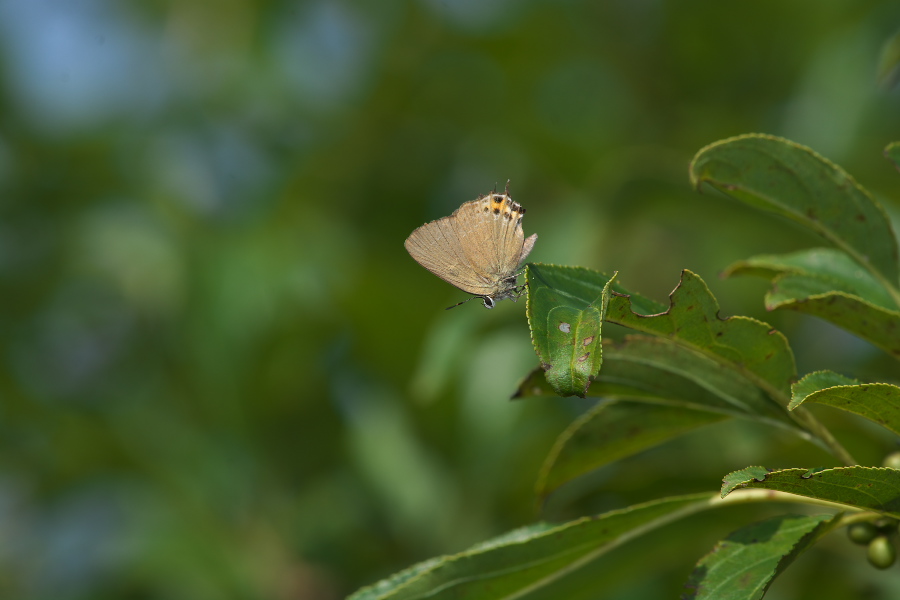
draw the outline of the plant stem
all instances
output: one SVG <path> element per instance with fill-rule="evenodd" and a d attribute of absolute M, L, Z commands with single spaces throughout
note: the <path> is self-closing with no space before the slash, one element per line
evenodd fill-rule
<path fill-rule="evenodd" d="M 711 506 L 718 504 L 769 502 L 776 501 L 809 505 L 811 504 L 853 513 L 862 512 L 862 509 L 847 505 L 789 493 L 775 490 L 761 489 L 737 489 L 724 498 L 716 497 L 709 500 Z M 864 511 L 868 514 L 872 511 Z"/>
<path fill-rule="evenodd" d="M 826 427 L 813 416 L 806 408 L 801 406 L 792 411 L 794 418 L 825 444 L 834 455 L 836 457 L 847 466 L 854 466 L 859 464 L 837 440 Z"/>

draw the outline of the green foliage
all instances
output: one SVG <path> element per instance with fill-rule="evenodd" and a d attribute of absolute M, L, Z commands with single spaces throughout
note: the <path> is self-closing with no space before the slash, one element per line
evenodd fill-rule
<path fill-rule="evenodd" d="M 846 466 L 773 469 L 753 465 L 724 475 L 718 504 L 709 497 L 667 498 L 520 534 L 459 555 L 440 558 L 360 592 L 358 598 L 470 597 L 475 598 L 512 598 L 547 587 L 579 565 L 595 559 L 628 538 L 644 535 L 660 524 L 705 508 L 733 503 L 799 502 L 830 513 L 807 516 L 783 515 L 739 527 L 698 562 L 686 585 L 689 598 L 759 599 L 793 560 L 833 529 L 868 522 L 880 516 L 900 517 L 900 470 L 858 465 L 830 430 L 806 408 L 821 404 L 866 418 L 895 434 L 900 433 L 900 387 L 886 383 L 866 383 L 831 371 L 819 370 L 799 379 L 787 337 L 763 321 L 743 316 L 721 317 L 719 303 L 700 276 L 685 269 L 666 307 L 623 289 L 616 279 L 588 269 L 536 264 L 528 266 L 528 316 L 532 339 L 541 364 L 521 382 L 515 396 L 522 399 L 574 395 L 601 399 L 559 435 L 538 476 L 537 495 L 544 502 L 589 474 L 691 433 L 697 436 L 733 418 L 790 434 L 826 449 Z M 761 210 L 785 216 L 825 238 L 834 248 L 813 248 L 780 255 L 761 255 L 735 262 L 724 271 L 727 276 L 754 274 L 772 283 L 765 302 L 768 310 L 791 309 L 828 320 L 897 357 L 900 326 L 897 244 L 887 215 L 872 196 L 839 167 L 797 143 L 765 135 L 746 135 L 713 144 L 700 151 L 691 163 L 691 178 L 698 190 L 713 189 Z M 870 562 L 882 569 L 894 560 L 892 540 L 878 528 L 867 540 Z M 598 342 L 603 320 L 641 333 Z"/>
<path fill-rule="evenodd" d="M 826 515 L 808 516 L 791 516 L 785 515 L 742 527 L 717 544 L 710 554 L 701 559 L 686 584 L 689 593 L 683 596 L 684 600 L 704 599 L 717 600 L 750 600 L 762 598 L 774 578 L 805 550 L 833 528 L 835 517 Z"/>
<path fill-rule="evenodd" d="M 819 234 L 844 252 L 896 294 L 898 275 L 898 259 L 897 242 L 886 213 L 856 181 L 842 169 L 805 147 L 773 136 L 746 135 L 711 144 L 696 155 L 690 167 L 691 182 L 699 189 L 708 186 L 753 206 L 791 219 Z"/>
<path fill-rule="evenodd" d="M 591 381 L 599 371 L 602 363 L 601 329 L 609 301 L 610 287 L 616 277 L 608 278 L 582 269 L 530 265 L 526 271 L 526 279 L 529 290 L 527 312 L 535 349 L 546 373 L 547 381 L 560 396 L 578 395 L 583 397 Z"/>
<path fill-rule="evenodd" d="M 460 554 L 433 559 L 413 567 L 373 586 L 362 589 L 352 596 L 350 600 L 407 600 L 423 598 L 443 599 L 464 597 L 472 600 L 513 597 L 541 587 L 613 549 L 640 534 L 657 528 L 672 521 L 711 507 L 709 494 L 696 494 L 663 499 L 591 517 L 586 517 L 555 527 L 539 524 L 510 532 L 502 537 L 485 542 Z"/>
<path fill-rule="evenodd" d="M 819 501 L 833 503 L 894 516 L 900 516 L 900 498 L 897 494 L 897 490 L 900 486 L 900 471 L 881 467 L 852 466 L 821 470 L 800 468 L 771 471 L 761 478 L 754 477 L 737 483 L 729 483 L 730 492 L 723 489 L 723 496 L 739 488 L 752 488 L 781 491 Z M 728 478 L 733 482 L 735 475 Z"/>
<path fill-rule="evenodd" d="M 599 404 L 573 423 L 559 438 L 548 456 L 537 483 L 537 494 L 542 498 L 565 483 L 602 466 L 629 456 L 700 427 L 729 418 L 724 414 L 690 409 L 684 406 L 633 402 L 613 401 Z"/>
<path fill-rule="evenodd" d="M 785 398 L 796 372 L 793 355 L 784 336 L 765 323 L 746 317 L 720 318 L 718 304 L 703 280 L 692 272 L 685 270 L 680 283 L 670 296 L 670 306 L 664 313 L 649 315 L 634 312 L 637 308 L 627 296 L 616 296 L 611 300 L 607 318 L 612 322 L 640 331 L 666 337 L 724 364 L 752 379 L 762 388 L 777 398 Z"/>
<path fill-rule="evenodd" d="M 877 153 L 900 127 L 897 90 L 877 87 L 874 74 L 895 74 L 898 1 L 723 3 L 719 0 L 631 2 L 564 1 L 314 0 L 299 2 L 111 0 L 59 1 L 0 1 L 0 526 L 7 534 L 0 558 L 0 597 L 66 600 L 174 599 L 333 600 L 431 556 L 451 554 L 538 519 L 560 523 L 661 497 L 715 489 L 722 474 L 753 463 L 775 467 L 832 464 L 801 412 L 814 413 L 866 465 L 894 449 L 892 432 L 843 411 L 811 404 L 788 414 L 745 374 L 734 381 L 739 401 L 729 406 L 719 382 L 707 390 L 699 351 L 649 333 L 661 353 L 683 351 L 692 368 L 646 366 L 652 389 L 642 391 L 639 356 L 652 342 L 624 342 L 622 326 L 603 322 L 603 366 L 583 398 L 559 398 L 539 371 L 541 397 L 506 402 L 519 380 L 540 364 L 526 335 L 525 299 L 486 311 L 474 303 L 446 312 L 465 296 L 418 266 L 401 247 L 411 230 L 510 180 L 514 199 L 526 207 L 525 230 L 540 236 L 531 261 L 596 268 L 662 305 L 631 305 L 637 315 L 661 314 L 683 267 L 702 277 L 726 316 L 743 314 L 768 323 L 788 337 L 800 375 L 819 368 L 897 385 L 891 358 L 866 343 L 788 309 L 765 313 L 762 281 L 747 277 L 718 281 L 713 274 L 739 258 L 822 246 L 788 223 L 691 189 L 685 171 L 695 150 L 735 132 L 768 131 L 805 143 L 852 173 L 894 215 L 898 172 Z M 633 540 L 527 598 L 639 600 L 676 597 L 693 562 L 729 532 L 772 511 L 764 504 L 701 513 Z M 604 388 L 623 404 L 678 407 L 727 418 L 671 437 L 562 485 L 534 513 L 534 480 L 559 434 L 595 404 Z M 774 584 L 783 597 L 837 600 L 866 596 L 900 597 L 900 583 L 864 574 L 835 582 L 834 555 L 817 547 Z M 628 382 L 602 380 L 619 362 Z M 720 362 L 723 382 L 739 370 Z"/>
<path fill-rule="evenodd" d="M 834 385 L 834 377 L 829 377 L 832 381 L 815 383 L 823 386 L 813 391 L 809 391 L 809 380 L 822 372 L 806 377 L 795 385 L 795 390 L 807 381 L 801 393 L 795 392 L 794 398 L 789 406 L 792 410 L 804 403 L 816 403 L 834 407 L 866 418 L 885 427 L 896 434 L 900 434 L 900 387 L 890 384 L 881 383 L 850 385 Z"/>

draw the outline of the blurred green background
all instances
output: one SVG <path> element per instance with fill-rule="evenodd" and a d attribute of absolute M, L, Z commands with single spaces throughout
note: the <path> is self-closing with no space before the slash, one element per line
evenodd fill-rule
<path fill-rule="evenodd" d="M 900 25 L 900 5 L 895 0 L 722 2 L 710 0 L 379 0 L 252 1 L 248 0 L 0 0 L 0 597 L 11 598 L 100 599 L 335 599 L 426 557 L 454 551 L 539 518 L 566 519 L 678 492 L 715 490 L 723 473 L 754 463 L 775 467 L 835 464 L 818 449 L 757 427 L 721 425 L 602 470 L 536 512 L 531 487 L 554 438 L 588 403 L 576 399 L 508 401 L 517 383 L 536 363 L 520 301 L 487 311 L 475 303 L 443 311 L 466 296 L 413 263 L 402 242 L 413 229 L 510 180 L 513 197 L 528 209 L 525 234 L 540 234 L 531 260 L 619 271 L 624 286 L 663 301 L 687 267 L 706 279 L 726 315 L 748 313 L 787 332 L 802 372 L 828 367 L 850 375 L 890 378 L 895 369 L 870 346 L 816 320 L 764 312 L 765 282 L 715 277 L 730 262 L 753 254 L 789 251 L 821 243 L 797 227 L 690 188 L 686 170 L 693 153 L 714 140 L 757 130 L 790 137 L 842 165 L 895 214 L 899 176 L 880 151 L 900 136 L 900 92 L 876 84 L 879 53 Z M 744 507 L 668 527 L 577 573 L 546 598 L 673 598 L 696 560 L 731 529 L 766 511 Z M 775 585 L 769 597 L 793 598 L 828 571 L 819 598 L 897 598 L 898 574 L 875 573 L 858 550 L 836 535 Z M 829 422 L 859 459 L 877 463 L 894 442 L 873 429 Z"/>

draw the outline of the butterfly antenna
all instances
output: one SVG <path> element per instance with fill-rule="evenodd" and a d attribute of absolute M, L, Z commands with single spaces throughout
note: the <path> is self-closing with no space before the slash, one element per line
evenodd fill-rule
<path fill-rule="evenodd" d="M 444 310 L 449 310 L 465 303 L 476 298 L 480 298 L 480 296 L 473 296 L 461 302 L 451 306 L 448 307 Z"/>
<path fill-rule="evenodd" d="M 510 180 L 508 179 L 506 183 L 505 190 L 505 195 L 509 196 L 510 186 Z"/>

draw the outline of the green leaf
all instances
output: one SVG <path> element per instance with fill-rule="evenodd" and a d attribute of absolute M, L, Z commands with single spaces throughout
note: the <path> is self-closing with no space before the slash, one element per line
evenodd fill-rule
<path fill-rule="evenodd" d="M 744 482 L 752 479 L 762 481 L 771 470 L 761 466 L 751 466 L 740 470 L 730 473 L 723 478 L 723 484 L 721 494 L 723 498 L 737 487 L 741 487 Z"/>
<path fill-rule="evenodd" d="M 895 167 L 900 171 L 900 142 L 892 142 L 885 148 L 884 153 L 887 158 L 892 161 Z"/>
<path fill-rule="evenodd" d="M 724 485 L 722 492 L 723 497 L 736 488 L 754 488 L 774 490 L 794 494 L 816 500 L 840 504 L 866 510 L 881 512 L 894 517 L 900 517 L 900 469 L 853 466 L 826 469 L 814 473 L 806 469 L 796 468 L 770 472 L 761 481 L 751 478 L 735 483 L 736 473 L 726 477 L 728 490 Z"/>
<path fill-rule="evenodd" d="M 878 306 L 888 309 L 896 309 L 897 305 L 882 284 L 843 251 L 829 248 L 813 248 L 783 255 L 760 255 L 733 263 L 723 271 L 722 276 L 743 275 L 755 275 L 772 281 L 783 274 L 803 275 L 816 278 L 823 283 L 818 289 L 825 291 L 840 291 L 858 296 Z"/>
<path fill-rule="evenodd" d="M 842 385 L 819 390 L 809 394 L 798 401 L 792 401 L 790 408 L 794 408 L 802 403 L 817 403 L 840 409 L 866 418 L 881 425 L 900 436 L 900 387 L 884 383 L 855 385 Z"/>
<path fill-rule="evenodd" d="M 538 480 L 537 493 L 542 498 L 565 483 L 601 466 L 631 455 L 698 428 L 727 419 L 727 415 L 681 407 L 635 402 L 612 401 L 599 404 L 576 421 L 560 435 L 545 462 Z"/>
<path fill-rule="evenodd" d="M 784 408 L 743 375 L 735 366 L 716 361 L 692 349 L 665 338 L 631 335 L 620 342 L 604 340 L 604 367 L 586 392 L 588 396 L 644 401 L 692 410 L 710 411 L 726 415 L 757 419 L 769 423 L 793 428 L 798 427 Z M 555 395 L 538 370 L 521 382 L 514 397 Z"/>
<path fill-rule="evenodd" d="M 900 312 L 886 309 L 868 302 L 857 296 L 838 291 L 831 291 L 829 283 L 820 279 L 808 276 L 788 274 L 776 278 L 773 283 L 773 288 L 765 297 L 766 309 L 773 310 L 782 308 L 809 314 L 826 320 L 844 329 L 882 349 L 895 357 L 900 357 Z"/>
<path fill-rule="evenodd" d="M 633 312 L 638 309 L 628 296 L 615 295 L 610 299 L 606 320 L 634 329 L 672 339 L 720 362 L 724 362 L 748 377 L 774 397 L 789 398 L 790 384 L 796 373 L 793 355 L 784 336 L 765 323 L 747 317 L 737 316 L 721 319 L 717 302 L 701 278 L 690 271 L 684 270 L 679 284 L 670 295 L 670 306 L 665 312 L 651 315 Z"/>
<path fill-rule="evenodd" d="M 755 207 L 787 217 L 811 229 L 848 254 L 890 287 L 895 288 L 898 280 L 898 258 L 897 243 L 888 218 L 881 206 L 845 171 L 807 148 L 787 140 L 772 136 L 753 134 L 733 138 L 714 143 L 699 151 L 690 167 L 692 182 L 700 190 L 704 184 Z"/>
<path fill-rule="evenodd" d="M 588 269 L 549 265 L 529 264 L 526 269 L 528 295 L 527 312 L 533 343 L 548 382 L 557 394 L 563 396 L 584 396 L 591 381 L 599 371 L 602 361 L 601 331 L 607 308 L 614 278 Z M 641 299 L 642 305 L 656 309 L 656 303 Z"/>
<path fill-rule="evenodd" d="M 803 552 L 822 536 L 830 531 L 838 517 L 834 515 L 803 516 L 797 515 L 783 515 L 746 526 L 734 532 L 716 545 L 712 552 L 698 562 L 686 585 L 688 592 L 683 598 L 687 600 L 757 600 L 762 597 L 775 578 Z"/>
<path fill-rule="evenodd" d="M 470 600 L 507 598 L 538 589 L 624 543 L 662 525 L 717 505 L 708 493 L 661 499 L 556 526 L 541 524 L 520 529 L 455 555 L 439 557 L 414 566 L 374 585 L 357 591 L 347 600 L 438 600 L 464 598 Z"/>
<path fill-rule="evenodd" d="M 593 396 L 639 399 L 664 403 L 688 409 L 712 411 L 734 416 L 758 419 L 773 424 L 797 427 L 784 408 L 745 376 L 739 366 L 734 363 L 723 363 L 674 340 L 665 338 L 630 335 L 619 343 L 610 342 L 605 345 L 605 367 L 588 391 Z"/>
<path fill-rule="evenodd" d="M 798 430 L 798 426 L 783 408 L 736 370 L 668 339 L 629 335 L 621 342 L 604 341 L 604 367 L 587 392 L 591 396 L 626 399 L 634 402 L 609 402 L 600 404 L 577 420 L 561 434 L 543 467 L 537 488 L 539 494 L 545 496 L 563 484 L 585 473 L 708 424 L 720 421 L 730 416 L 749 418 Z M 527 379 L 519 389 L 518 396 L 552 393 L 542 388 L 540 380 Z"/>
<path fill-rule="evenodd" d="M 792 399 L 788 409 L 792 410 L 804 401 L 806 397 L 815 392 L 828 388 L 838 386 L 856 385 L 861 382 L 828 370 L 823 370 L 810 373 L 792 385 Z"/>

